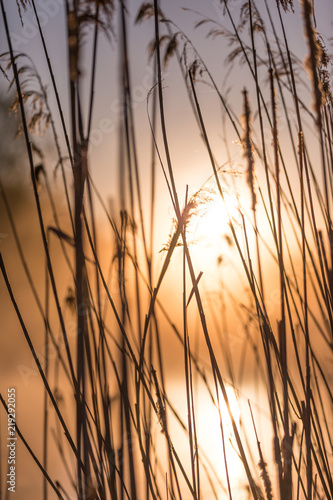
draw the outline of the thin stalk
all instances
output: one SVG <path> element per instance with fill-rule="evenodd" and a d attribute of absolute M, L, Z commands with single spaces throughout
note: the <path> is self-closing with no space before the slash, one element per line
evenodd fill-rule
<path fill-rule="evenodd" d="M 69 138 L 67 132 L 66 126 L 62 109 L 61 102 L 59 96 L 51 63 L 49 57 L 48 52 L 45 41 L 44 35 L 41 27 L 38 13 L 35 4 L 35 0 L 31 0 L 32 5 L 37 22 L 38 28 L 42 43 L 51 79 L 55 95 L 63 130 L 69 157 L 72 165 L 73 165 L 73 161 Z M 68 1 L 66 0 L 66 5 Z"/>
<path fill-rule="evenodd" d="M 278 137 L 278 133 L 274 82 L 274 77 L 271 69 L 270 76 L 270 84 L 272 108 L 273 126 L 272 130 L 276 181 L 277 214 L 278 236 L 278 254 L 280 281 L 280 298 L 281 318 L 278 324 L 283 386 L 283 408 L 284 439 L 285 443 L 283 461 L 284 459 L 284 466 L 282 482 L 280 483 L 282 487 L 280 493 L 282 500 L 291 500 L 292 496 L 291 459 L 291 437 L 289 433 L 289 415 L 287 363 L 287 346 L 285 316 L 285 292 L 282 231 L 281 197 L 280 194 L 280 175 Z"/>
<path fill-rule="evenodd" d="M 256 209 L 256 195 L 254 189 L 253 177 L 254 175 L 254 162 L 252 152 L 252 148 L 250 135 L 251 131 L 250 122 L 250 113 L 247 101 L 247 95 L 244 90 L 245 109 L 246 129 L 246 141 L 248 144 L 248 177 L 252 177 L 251 187 L 253 220 L 254 222 L 254 229 L 256 241 L 257 265 L 258 269 L 260 290 L 261 296 L 264 304 L 264 286 L 263 282 L 259 243 Z M 260 90 L 258 79 L 258 73 L 254 40 L 254 33 L 252 19 L 252 11 L 251 0 L 249 0 L 249 7 L 251 39 L 254 64 L 254 77 L 256 85 L 257 102 L 259 111 L 259 115 L 261 136 L 266 177 L 266 183 L 268 178 L 267 173 L 268 173 L 266 153 L 264 134 L 261 111 L 259 90 Z M 270 185 L 268 179 L 268 193 L 270 193 Z M 273 222 L 273 226 L 275 229 L 275 220 L 272 214 Z M 273 215 L 273 210 L 270 211 Z M 271 196 L 270 201 L 271 203 Z"/>
<path fill-rule="evenodd" d="M 196 478 L 195 460 L 194 456 L 193 443 L 192 420 L 190 388 L 189 369 L 188 337 L 187 310 L 186 273 L 186 256 L 183 248 L 183 317 L 183 331 L 184 339 L 183 338 L 184 349 L 185 381 L 186 389 L 187 414 L 188 418 L 189 442 L 192 479 L 195 500 L 198 496 Z M 185 207 L 187 206 L 188 200 L 188 186 L 186 186 Z M 186 224 L 183 230 L 183 238 L 186 243 Z"/>
<path fill-rule="evenodd" d="M 15 422 L 15 431 L 18 435 L 29 453 L 41 471 L 44 477 L 48 483 L 52 488 L 56 494 L 59 499 L 64 500 L 64 499 L 60 492 L 58 487 L 57 486 L 52 480 L 34 453 L 26 440 L 17 424 L 17 422 Z M 8 412 L 8 408 L 1 394 L 0 395 L 0 400 L 6 412 L 7 414 Z"/>
<path fill-rule="evenodd" d="M 0 266 L 1 270 L 9 295 L 17 316 L 19 321 L 26 340 L 30 349 L 46 390 L 50 398 L 63 429 L 66 437 L 76 457 L 78 458 L 78 452 L 72 439 L 61 413 L 53 393 L 50 387 L 36 352 L 33 345 L 29 334 L 24 322 L 18 306 L 13 293 L 7 274 L 4 262 L 0 251 Z M 82 462 L 79 461 L 81 469 L 83 467 Z"/>
<path fill-rule="evenodd" d="M 73 175 L 74 179 L 74 225 L 75 247 L 75 277 L 77 313 L 77 340 L 76 344 L 77 376 L 77 383 L 75 388 L 76 406 L 76 435 L 79 457 L 83 456 L 84 470 L 84 478 L 80 467 L 77 463 L 77 472 L 78 490 L 85 500 L 88 496 L 88 442 L 85 399 L 86 395 L 86 362 L 84 346 L 84 339 L 87 334 L 86 309 L 89 305 L 85 301 L 85 280 L 83 242 L 82 223 L 81 217 L 83 208 L 83 196 L 88 169 L 87 160 L 87 144 L 82 143 L 83 129 L 79 98 L 79 77 L 78 73 L 79 47 L 78 13 L 75 1 L 72 11 L 67 4 L 67 26 L 68 48 L 69 74 L 70 104 L 71 118 L 72 148 L 74 155 Z M 79 135 L 81 140 L 77 140 Z"/>
<path fill-rule="evenodd" d="M 307 284 L 306 261 L 305 229 L 304 208 L 304 180 L 303 157 L 303 136 L 300 132 L 299 137 L 299 147 L 301 195 L 301 211 L 302 233 L 302 248 L 303 282 L 303 302 L 305 338 L 306 346 L 305 358 L 306 368 L 306 387 L 305 391 L 306 395 L 306 403 L 304 423 L 306 448 L 307 472 L 307 491 L 308 499 L 312 500 L 312 468 L 311 445 L 311 382 L 310 359 L 310 341 L 308 321 L 308 303 Z"/>
<path fill-rule="evenodd" d="M 71 354 L 69 347 L 67 335 L 56 286 L 53 270 L 49 253 L 45 229 L 38 193 L 38 192 L 34 169 L 34 165 L 32 151 L 27 124 L 23 100 L 17 67 L 10 36 L 9 28 L 3 0 L 1 0 L 1 7 L 9 49 L 14 75 L 22 119 L 22 124 L 26 145 L 30 169 L 30 173 L 36 205 L 43 244 L 47 261 L 48 269 L 50 276 L 51 284 L 58 314 L 65 345 L 71 376 L 73 385 L 76 386 L 76 379 L 73 366 Z"/>
<path fill-rule="evenodd" d="M 96 67 L 97 61 L 98 34 L 99 22 L 99 11 L 100 5 L 98 2 L 96 5 L 95 19 L 94 34 L 93 46 L 92 67 L 91 72 L 90 93 L 90 97 L 88 117 L 88 121 L 86 137 L 87 142 L 89 142 L 90 135 L 92 122 L 93 108 L 95 92 Z"/>
<path fill-rule="evenodd" d="M 44 348 L 45 370 L 45 376 L 48 381 L 49 375 L 49 332 L 47 326 L 49 319 L 49 279 L 48 272 L 46 264 L 45 275 L 45 314 L 46 320 L 44 338 L 45 345 Z M 44 411 L 43 434 L 43 467 L 45 471 L 47 471 L 48 461 L 48 407 L 48 395 L 45 389 L 44 396 Z M 47 479 L 44 475 L 43 484 L 43 500 L 47 500 L 48 496 L 48 489 L 47 491 L 48 484 Z"/>
<path fill-rule="evenodd" d="M 28 265 L 18 233 L 14 219 L 4 187 L 0 179 L 0 189 L 3 200 L 10 224 L 11 228 L 22 265 L 30 287 L 39 311 L 42 317 L 44 323 L 47 327 L 49 331 L 49 334 L 60 361 L 64 370 L 65 374 L 69 381 L 71 380 L 69 372 L 61 353 L 56 339 L 49 323 L 47 319 L 37 291 L 30 271 Z"/>

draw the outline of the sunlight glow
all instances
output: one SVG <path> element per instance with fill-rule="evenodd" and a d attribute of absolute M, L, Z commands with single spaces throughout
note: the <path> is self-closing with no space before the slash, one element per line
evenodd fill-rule
<path fill-rule="evenodd" d="M 203 447 L 208 454 L 214 464 L 217 473 L 226 486 L 225 458 L 222 449 L 222 437 L 220 423 L 220 416 L 217 406 L 213 406 L 205 401 L 207 395 L 200 394 L 199 399 L 198 411 L 199 419 L 198 425 L 199 431 L 199 440 L 203 443 Z M 239 459 L 237 446 L 231 421 L 224 399 L 219 389 L 219 396 L 222 422 L 223 426 L 224 440 L 227 460 L 228 472 L 233 493 L 239 493 L 243 491 L 244 479 L 244 469 L 240 459 Z M 239 429 L 240 419 L 240 408 L 234 390 L 231 386 L 227 386 L 226 389 L 231 411 L 237 427 Z"/>
<path fill-rule="evenodd" d="M 205 387 L 199 384 L 197 388 L 195 399 L 196 419 L 196 427 L 200 460 L 206 466 L 215 482 L 215 486 L 218 497 L 222 500 L 228 498 L 224 454 L 223 454 L 219 412 L 217 408 L 213 403 Z M 229 414 L 224 401 L 223 396 L 219 388 L 219 397 L 221 412 L 229 477 L 232 491 L 236 498 L 242 498 L 246 481 L 243 465 L 240 458 Z M 173 435 L 177 435 L 176 441 L 184 463 L 189 468 L 191 464 L 184 459 L 188 456 L 189 445 L 188 436 L 183 434 L 183 430 L 179 428 L 178 422 L 171 421 L 171 427 Z M 180 386 L 179 382 L 174 382 L 170 390 L 177 408 L 186 420 L 187 411 L 184 401 L 184 388 Z M 239 430 L 241 413 L 236 394 L 232 386 L 227 385 L 226 389 L 230 407 L 237 427 Z M 201 468 L 201 492 L 203 498 L 210 498 L 211 492 L 209 484 L 205 482 L 205 470 Z M 193 497 L 187 496 L 186 500 Z M 216 394 L 213 390 L 216 401 Z"/>
<path fill-rule="evenodd" d="M 230 235 L 230 220 L 239 222 L 240 217 L 239 208 L 239 201 L 235 193 L 230 190 L 224 190 L 224 200 L 222 200 L 219 193 L 210 193 L 207 200 L 199 206 L 198 213 L 193 216 L 188 227 L 188 232 L 195 242 L 203 243 L 209 245 L 216 242 L 221 236 Z"/>

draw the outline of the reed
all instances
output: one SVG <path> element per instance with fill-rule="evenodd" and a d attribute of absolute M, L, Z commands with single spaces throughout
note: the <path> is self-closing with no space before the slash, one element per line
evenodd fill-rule
<path fill-rule="evenodd" d="M 62 54 L 65 91 L 48 49 L 47 29 L 43 25 L 43 8 L 33 0 L 17 0 L 15 13 L 24 24 L 24 11 L 33 12 L 50 87 L 45 86 L 33 54 L 15 53 L 11 33 L 13 6 L 0 0 L 2 20 L 8 46 L 1 56 L 1 70 L 17 93 L 12 108 L 20 119 L 19 131 L 24 137 L 30 184 L 41 239 L 36 243 L 42 264 L 34 271 L 19 228 L 19 216 L 5 174 L 0 174 L 3 220 L 7 220 L 27 283 L 26 296 L 36 307 L 43 329 L 43 361 L 40 357 L 40 339 L 29 328 L 30 318 L 25 318 L 15 274 L 10 272 L 12 247 L 5 242 L 0 254 L 3 290 L 22 330 L 22 345 L 27 344 L 42 385 L 41 445 L 39 457 L 35 424 L 22 425 L 24 409 L 19 409 L 16 428 L 18 437 L 41 473 L 34 498 L 75 498 L 85 500 L 242 498 L 287 500 L 333 498 L 332 464 L 332 395 L 330 366 L 333 346 L 333 231 L 331 218 L 333 186 L 333 128 L 328 51 L 316 26 L 313 2 L 302 0 L 300 14 L 289 0 L 272 4 L 248 1 L 236 9 L 228 1 L 215 2 L 216 18 L 185 8 L 195 27 L 191 37 L 166 15 L 160 0 L 141 4 L 135 23 L 150 33 L 150 65 L 154 84 L 146 91 L 147 133 L 144 146 L 136 112 L 133 80 L 135 51 L 131 45 L 131 6 L 126 2 L 75 0 L 61 3 L 59 19 L 67 35 L 66 53 Z M 118 179 L 117 197 L 109 210 L 94 180 L 93 132 L 96 106 L 108 106 L 101 84 L 106 39 L 118 54 L 119 63 L 111 68 L 117 75 L 121 114 L 117 128 L 117 153 L 107 159 Z M 187 120 L 197 126 L 195 136 L 211 172 L 208 180 L 194 191 L 190 168 L 185 186 L 179 184 L 173 126 L 168 113 L 178 96 L 166 96 L 164 71 L 169 65 L 180 74 L 178 82 L 189 102 Z M 213 280 L 206 278 L 195 257 L 198 250 L 204 261 L 204 241 L 192 242 L 192 224 L 204 219 L 215 201 L 220 208 L 210 232 L 218 253 Z M 246 86 L 232 97 L 210 57 L 202 58 L 196 44 L 207 38 L 218 54 L 227 46 L 228 77 L 246 74 Z M 155 242 L 165 216 L 158 212 L 162 173 L 165 196 L 174 213 L 168 241 L 161 250 Z M 223 463 L 214 463 L 204 441 L 201 419 L 217 413 L 216 438 Z M 305 61 L 292 52 L 286 18 L 299 15 L 304 25 Z M 180 364 L 177 384 L 185 403 L 182 411 L 170 386 L 175 375 L 167 344 Z M 48 166 L 53 162 L 61 173 L 62 187 L 57 189 Z M 223 139 L 217 142 L 213 131 L 218 117 L 223 123 Z M 228 252 L 217 238 L 221 220 L 227 220 L 223 235 Z M 7 498 L 3 467 L 1 471 L 0 496 Z M 141 159 L 142 148 L 149 152 L 148 168 Z M 226 277 L 232 271 L 238 282 L 236 289 Z M 54 472 L 50 464 L 57 454 L 60 468 Z M 112 237 L 103 245 L 106 223 Z M 4 412 L 8 411 L 4 394 L 0 395 Z M 62 277 L 66 277 L 67 295 L 63 293 Z M 237 200 L 236 206 L 230 205 L 230 192 Z M 43 288 L 38 285 L 44 265 Z M 173 304 L 179 299 L 179 315 Z M 47 131 L 45 139 L 34 137 Z M 239 473 L 234 478 L 235 460 Z M 208 419 L 206 428 L 216 425 Z M 241 412 L 238 417 L 233 398 Z M 178 279 L 173 278 L 176 264 Z"/>

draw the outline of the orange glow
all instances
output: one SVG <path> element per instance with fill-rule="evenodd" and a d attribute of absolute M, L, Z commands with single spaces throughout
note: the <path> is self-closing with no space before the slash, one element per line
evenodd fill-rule
<path fill-rule="evenodd" d="M 219 193 L 209 193 L 206 201 L 199 206 L 198 213 L 193 216 L 188 226 L 188 230 L 189 238 L 196 242 L 205 246 L 217 243 L 221 236 L 230 235 L 230 222 L 239 222 L 240 216 L 239 200 L 234 192 L 227 190 L 223 190 L 223 200 Z"/>

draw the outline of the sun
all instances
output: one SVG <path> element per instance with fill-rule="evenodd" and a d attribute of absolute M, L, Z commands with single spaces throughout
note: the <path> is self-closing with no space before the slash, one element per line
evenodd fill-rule
<path fill-rule="evenodd" d="M 240 224 L 240 202 L 238 197 L 234 191 L 230 189 L 223 189 L 223 199 L 218 191 L 208 190 L 203 194 L 198 206 L 196 213 L 192 216 L 187 228 L 190 240 L 204 247 L 215 246 L 221 242 L 221 237 L 231 236 L 230 224 Z"/>

